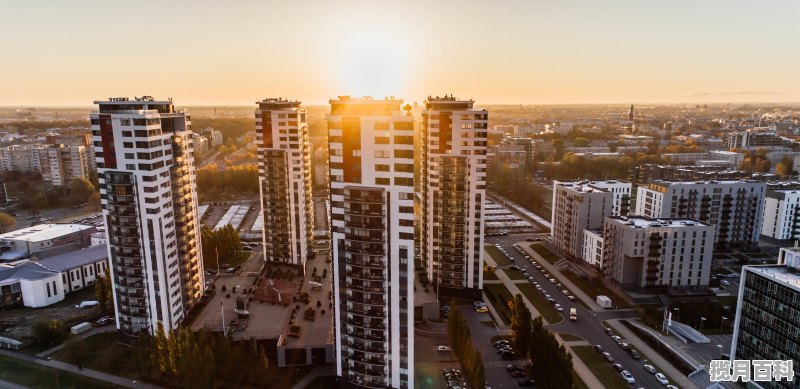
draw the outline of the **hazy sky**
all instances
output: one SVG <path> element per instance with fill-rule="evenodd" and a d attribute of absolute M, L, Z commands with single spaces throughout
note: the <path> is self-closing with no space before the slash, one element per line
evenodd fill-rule
<path fill-rule="evenodd" d="M 416 101 L 430 94 L 452 93 L 484 103 L 543 103 L 800 101 L 800 1 L 752 1 L 716 0 L 668 1 L 633 0 L 541 1 L 536 0 L 380 1 L 5 1 L 0 2 L 0 105 L 90 105 L 93 100 L 113 96 L 152 95 L 156 97 L 173 97 L 179 105 L 250 104 L 265 97 L 286 96 L 313 104 L 338 95 L 393 95 Z"/>

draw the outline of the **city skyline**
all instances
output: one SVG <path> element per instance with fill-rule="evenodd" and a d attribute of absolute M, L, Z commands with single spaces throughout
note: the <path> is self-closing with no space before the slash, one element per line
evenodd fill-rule
<path fill-rule="evenodd" d="M 800 102 L 800 79 L 793 77 L 792 66 L 800 57 L 790 49 L 797 40 L 791 17 L 800 11 L 800 5 L 786 0 L 767 7 L 741 2 L 642 4 L 636 2 L 556 4 L 509 2 L 504 4 L 439 2 L 429 5 L 413 1 L 400 6 L 354 2 L 344 5 L 317 3 L 304 7 L 292 4 L 245 2 L 221 5 L 178 2 L 158 5 L 164 12 L 150 13 L 147 3 L 125 4 L 31 4 L 17 3 L 0 6 L 0 33 L 26 38 L 6 41 L 6 59 L 0 68 L 8 77 L 0 106 L 38 105 L 81 106 L 97 96 L 111 96 L 123 89 L 133 94 L 169 95 L 187 105 L 249 105 L 255 95 L 292 96 L 314 106 L 340 95 L 404 96 L 408 101 L 420 101 L 432 91 L 443 90 L 488 104 L 527 103 L 537 104 L 723 102 Z M 153 55 L 132 55 L 135 47 L 144 48 Z M 302 28 L 297 26 L 290 14 L 300 15 Z M 159 72 L 140 71 L 158 63 Z M 769 28 L 758 22 L 769 19 Z"/>

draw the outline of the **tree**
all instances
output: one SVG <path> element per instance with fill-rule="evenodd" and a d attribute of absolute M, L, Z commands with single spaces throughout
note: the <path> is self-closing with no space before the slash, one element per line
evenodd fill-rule
<path fill-rule="evenodd" d="M 241 257 L 241 241 L 237 231 L 229 224 L 216 231 L 204 226 L 201 230 L 201 237 L 204 266 L 207 268 L 217 268 L 217 263 L 216 255 L 218 250 L 220 264 L 238 261 Z"/>
<path fill-rule="evenodd" d="M 3 232 L 8 232 L 14 230 L 16 223 L 16 219 L 11 215 L 6 213 L 0 212 L 0 232 L 5 233 Z"/>
<path fill-rule="evenodd" d="M 573 385 L 572 370 L 572 357 L 563 345 L 560 345 L 553 334 L 545 328 L 541 317 L 536 317 L 532 322 L 532 327 L 528 350 L 530 358 L 533 363 L 531 375 L 540 387 L 559 389 L 572 389 Z"/>
<path fill-rule="evenodd" d="M 79 204 L 84 202 L 93 194 L 97 192 L 97 190 L 93 184 L 88 180 L 84 178 L 79 178 L 74 180 L 70 184 L 70 190 L 69 203 L 74 204 Z"/>
<path fill-rule="evenodd" d="M 781 161 L 777 163 L 775 169 L 775 173 L 782 178 L 785 178 L 793 173 L 793 160 L 787 156 L 784 156 Z"/>
<path fill-rule="evenodd" d="M 511 323 L 512 337 L 516 348 L 519 354 L 524 355 L 528 355 L 528 348 L 530 345 L 530 338 L 532 329 L 531 324 L 531 313 L 524 301 L 522 294 L 517 294 L 513 301 L 511 309 Z"/>
<path fill-rule="evenodd" d="M 66 338 L 67 334 L 64 324 L 61 320 L 56 319 L 50 320 L 44 319 L 40 319 L 32 324 L 32 330 L 35 341 L 37 345 L 51 347 L 59 344 Z"/>
<path fill-rule="evenodd" d="M 95 292 L 98 303 L 99 302 L 101 309 L 104 313 L 108 313 L 112 310 L 109 308 L 113 307 L 113 297 L 112 288 L 111 284 L 110 277 L 102 275 L 98 275 L 96 279 L 95 288 Z"/>

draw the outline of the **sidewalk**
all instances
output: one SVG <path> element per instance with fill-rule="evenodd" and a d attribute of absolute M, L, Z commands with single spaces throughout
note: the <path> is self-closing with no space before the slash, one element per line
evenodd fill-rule
<path fill-rule="evenodd" d="M 111 325 L 100 327 L 95 327 L 88 331 L 78 335 L 77 336 L 82 339 L 85 339 L 91 336 L 104 333 L 113 332 L 117 331 L 116 327 Z M 35 357 L 44 358 L 56 352 L 61 350 L 66 345 L 62 342 L 61 344 L 57 346 L 47 350 L 45 350 L 35 355 L 37 356 Z"/>
<path fill-rule="evenodd" d="M 607 320 L 607 322 L 614 330 L 618 334 L 630 344 L 640 351 L 642 355 L 660 369 L 673 380 L 675 380 L 674 384 L 682 388 L 693 388 L 697 386 L 686 376 L 665 359 L 657 351 L 652 349 L 647 343 L 642 340 L 617 319 Z"/>
<path fill-rule="evenodd" d="M 562 274 L 560 270 L 549 262 L 540 256 L 537 252 L 530 248 L 531 242 L 522 241 L 517 243 L 527 253 L 531 256 L 554 277 L 566 287 L 578 298 L 585 303 L 590 310 L 597 312 L 602 312 L 606 311 L 597 304 L 594 299 L 587 295 L 582 289 L 578 287 Z"/>

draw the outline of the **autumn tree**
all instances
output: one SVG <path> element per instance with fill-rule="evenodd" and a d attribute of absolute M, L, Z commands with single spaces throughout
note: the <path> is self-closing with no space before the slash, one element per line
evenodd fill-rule
<path fill-rule="evenodd" d="M 521 294 L 517 294 L 514 299 L 511 308 L 511 326 L 513 342 L 520 355 L 527 355 L 530 344 L 531 329 L 531 313 L 526 304 Z"/>
<path fill-rule="evenodd" d="M 111 282 L 110 277 L 102 275 L 98 275 L 96 279 L 95 288 L 95 294 L 101 308 L 102 312 L 109 313 L 113 307 L 113 294 Z"/>
<path fill-rule="evenodd" d="M 16 223 L 16 218 L 7 213 L 0 212 L 0 232 L 5 233 L 3 232 L 8 232 L 14 230 Z"/>

